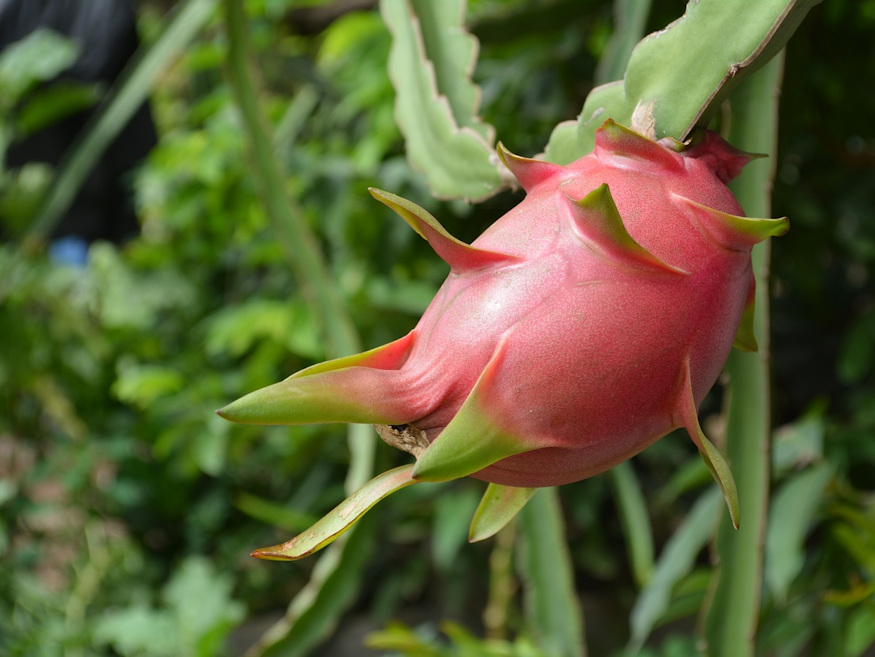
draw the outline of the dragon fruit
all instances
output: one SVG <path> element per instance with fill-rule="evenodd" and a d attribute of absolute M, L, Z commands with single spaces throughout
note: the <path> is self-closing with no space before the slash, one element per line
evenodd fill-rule
<path fill-rule="evenodd" d="M 564 484 L 588 478 L 626 460 L 677 427 L 686 428 L 727 497 L 733 521 L 737 521 L 736 490 L 726 463 L 698 426 L 697 407 L 716 380 L 732 346 L 755 350 L 752 324 L 754 284 L 750 253 L 753 244 L 787 231 L 787 219 L 746 219 L 726 184 L 751 159 L 708 131 L 690 148 L 670 139 L 656 142 L 609 120 L 597 131 L 594 152 L 566 166 L 514 156 L 499 145 L 499 156 L 527 193 L 526 198 L 469 245 L 454 238 L 423 208 L 392 194 L 374 189 L 370 193 L 404 218 L 452 268 L 450 274 L 414 330 L 401 339 L 371 351 L 314 365 L 276 384 L 250 394 L 219 411 L 227 419 L 243 423 L 284 424 L 339 422 L 375 424 L 383 440 L 415 455 L 416 462 L 380 476 L 330 514 L 325 523 L 289 543 L 254 553 L 265 558 L 296 558 L 321 547 L 389 492 L 418 481 L 440 481 L 469 476 L 492 483 L 478 515 L 498 514 L 498 525 L 527 501 L 531 488 Z"/>

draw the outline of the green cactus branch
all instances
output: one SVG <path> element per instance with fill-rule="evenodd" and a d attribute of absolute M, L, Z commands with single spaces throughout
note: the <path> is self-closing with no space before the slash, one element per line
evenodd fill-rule
<path fill-rule="evenodd" d="M 606 62 L 597 72 L 602 81 L 616 79 L 625 70 L 625 79 L 602 84 L 590 93 L 578 118 L 557 125 L 544 152 L 547 160 L 565 165 L 592 150 L 594 131 L 609 117 L 655 139 L 667 136 L 683 141 L 696 126 L 705 125 L 740 82 L 768 62 L 785 44 L 809 10 L 821 0 L 690 0 L 682 17 L 664 29 L 645 38 L 632 48 L 647 16 L 650 2 L 625 0 L 617 4 L 616 13 L 625 19 L 609 45 Z M 493 129 L 478 118 L 479 90 L 469 79 L 476 61 L 477 41 L 463 29 L 465 0 L 429 3 L 406 0 L 381 0 L 381 10 L 393 37 L 389 66 L 396 93 L 396 119 L 405 137 L 410 163 L 422 173 L 436 197 L 484 200 L 511 183 L 493 153 Z M 628 66 L 622 61 L 632 53 Z"/>
<path fill-rule="evenodd" d="M 405 137 L 408 157 L 413 167 L 422 172 L 433 194 L 440 198 L 461 198 L 477 201 L 493 196 L 509 179 L 503 181 L 504 170 L 494 151 L 494 128 L 478 119 L 480 89 L 469 80 L 477 59 L 478 43 L 464 28 L 465 0 L 443 0 L 439 2 L 416 0 L 381 0 L 381 12 L 393 38 L 389 61 L 389 71 L 396 92 L 395 113 L 398 125 Z"/>
<path fill-rule="evenodd" d="M 594 132 L 606 119 L 611 118 L 653 138 L 671 137 L 683 141 L 696 126 L 705 125 L 739 83 L 764 65 L 783 47 L 807 13 L 820 0 L 695 0 L 689 2 L 684 15 L 666 28 L 645 38 L 634 48 L 623 80 L 599 86 L 590 93 L 577 120 L 560 124 L 553 132 L 546 150 L 546 160 L 565 164 L 592 150 Z"/>
<path fill-rule="evenodd" d="M 736 532 L 725 520 L 718 531 L 716 546 L 719 566 L 705 624 L 705 636 L 710 657 L 746 657 L 754 654 L 753 639 L 756 635 L 761 600 L 763 548 L 769 495 L 770 412 L 769 378 L 769 301 L 768 288 L 769 242 L 765 241 L 754 248 L 753 264 L 757 282 L 755 329 L 759 349 L 756 354 L 733 351 L 726 367 L 730 377 L 727 436 L 727 452 L 738 486 L 740 510 L 744 522 Z M 748 151 L 774 154 L 776 149 L 778 92 L 783 70 L 783 56 L 778 56 L 744 85 L 733 98 L 733 119 L 730 137 L 738 147 Z M 751 163 L 732 185 L 733 191 L 747 213 L 754 216 L 768 216 L 770 209 L 770 190 L 776 161 L 772 157 Z"/>

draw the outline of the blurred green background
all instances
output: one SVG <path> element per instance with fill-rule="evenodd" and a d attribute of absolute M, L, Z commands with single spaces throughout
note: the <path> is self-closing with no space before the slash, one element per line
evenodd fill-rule
<path fill-rule="evenodd" d="M 73 64 L 77 50 L 57 40 L 31 43 L 31 57 L 0 52 L 0 594 L 0 655 L 539 655 L 524 619 L 521 583 L 513 568 L 513 536 L 468 546 L 467 527 L 484 485 L 472 480 L 413 487 L 380 504 L 355 533 L 356 557 L 321 575 L 316 557 L 294 564 L 261 563 L 247 556 L 252 549 L 281 542 L 308 526 L 342 499 L 350 457 L 343 426 L 241 427 L 221 421 L 213 410 L 326 357 L 326 347 L 256 190 L 247 137 L 229 81 L 228 40 L 219 3 L 199 2 L 198 24 L 140 93 L 147 93 L 159 139 L 144 161 L 125 179 L 141 229 L 125 243 L 92 242 L 83 268 L 54 262 L 31 238 L 41 204 L 60 181 L 59 168 L 36 162 L 4 166 L 2 154 L 46 125 L 108 97 L 113 85 L 42 85 Z M 875 299 L 875 131 L 875 0 L 830 0 L 814 8 L 787 49 L 772 213 L 791 217 L 791 232 L 773 243 L 771 287 L 774 425 L 773 495 L 758 653 L 766 655 L 862 655 L 875 640 Z M 393 115 L 394 93 L 385 67 L 391 39 L 373 2 L 246 0 L 248 52 L 293 211 L 313 231 L 363 347 L 382 345 L 410 331 L 448 271 L 426 243 L 365 191 L 369 185 L 393 191 L 427 207 L 451 233 L 469 242 L 522 198 L 508 191 L 476 206 L 433 200 L 418 173 L 410 169 Z M 612 2 L 599 0 L 469 0 L 467 23 L 482 45 L 475 79 L 483 88 L 482 114 L 510 150 L 530 157 L 542 149 L 555 123 L 577 116 L 613 28 Z M 591 655 L 618 655 L 630 636 L 629 617 L 638 593 L 609 480 L 603 475 L 559 490 Z M 632 460 L 646 497 L 657 553 L 662 553 L 709 478 L 687 437 L 669 436 Z M 695 615 L 707 593 L 708 550 L 694 553 L 661 609 L 655 631 L 641 655 L 695 655 Z M 146 49 L 161 40 L 174 2 L 145 0 L 136 5 L 138 30 Z M 647 30 L 659 29 L 684 12 L 681 0 L 654 1 Z M 700 409 L 707 431 L 720 435 L 720 386 Z M 380 443 L 375 456 L 378 471 L 407 462 L 409 457 Z M 292 599 L 302 620 L 292 634 L 282 620 Z M 315 576 L 318 601 L 299 595 Z"/>

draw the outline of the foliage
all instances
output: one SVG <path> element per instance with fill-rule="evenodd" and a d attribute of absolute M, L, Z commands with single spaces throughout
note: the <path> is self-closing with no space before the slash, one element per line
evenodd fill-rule
<path fill-rule="evenodd" d="M 464 533 L 483 486 L 467 480 L 440 488 L 424 484 L 396 494 L 352 534 L 348 556 L 290 566 L 252 561 L 247 552 L 302 530 L 341 500 L 352 455 L 339 427 L 234 427 L 214 417 L 214 408 L 325 357 L 326 344 L 258 195 L 247 134 L 227 80 L 227 43 L 222 15 L 217 9 L 150 90 L 162 139 L 132 181 L 143 235 L 126 245 L 93 244 L 84 270 L 58 265 L 19 241 L 57 177 L 48 166 L 0 169 L 0 267 L 0 552 L 0 654 L 242 654 L 341 654 L 340 638 L 367 616 L 373 649 L 412 655 L 543 655 L 521 585 L 517 538 L 525 528 L 511 526 L 490 541 L 468 547 Z M 814 8 L 788 46 L 782 96 L 773 213 L 790 215 L 793 230 L 773 246 L 773 439 L 770 501 L 757 655 L 863 654 L 873 643 L 875 512 L 873 501 L 875 368 L 872 276 L 875 265 L 873 146 L 867 124 L 875 109 L 866 93 L 875 3 L 834 0 Z M 366 195 L 371 184 L 410 197 L 440 217 L 450 231 L 469 241 L 520 198 L 507 191 L 478 206 L 433 201 L 422 177 L 408 165 L 394 114 L 389 32 L 377 10 L 354 11 L 318 26 L 304 9 L 334 3 L 250 0 L 245 4 L 253 74 L 284 187 L 318 246 L 363 346 L 386 343 L 410 329 L 446 272 L 421 239 Z M 645 547 L 633 578 L 626 555 L 641 546 L 618 513 L 610 479 L 598 477 L 560 490 L 568 549 L 592 655 L 633 654 L 673 657 L 695 654 L 695 617 L 711 595 L 708 555 L 718 503 L 704 467 L 684 440 L 668 437 L 633 460 L 656 554 L 652 563 Z M 531 155 L 542 149 L 554 125 L 578 115 L 612 31 L 612 5 L 606 1 L 471 0 L 465 22 L 481 46 L 473 81 L 482 87 L 482 118 L 512 150 Z M 95 101 L 105 89 L 35 89 L 71 62 L 66 45 L 54 44 L 52 59 L 0 54 L 0 150 L 38 124 Z M 164 3 L 145 2 L 140 17 L 147 44 L 158 42 Z M 661 28 L 681 12 L 681 2 L 654 2 L 645 29 Z M 720 432 L 720 390 L 702 406 L 701 417 Z M 375 457 L 380 471 L 404 463 L 403 456 L 380 446 Z M 307 644 L 293 653 L 283 636 L 305 637 Z M 291 636 L 282 618 L 306 619 Z M 44 51 L 43 33 L 26 46 Z"/>

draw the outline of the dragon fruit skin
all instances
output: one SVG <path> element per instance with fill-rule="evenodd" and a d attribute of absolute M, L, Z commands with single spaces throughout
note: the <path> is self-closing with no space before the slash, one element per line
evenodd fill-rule
<path fill-rule="evenodd" d="M 396 432 L 412 428 L 413 444 L 396 444 L 417 456 L 413 480 L 439 481 L 468 475 L 504 486 L 535 487 L 571 483 L 599 473 L 634 455 L 676 427 L 686 427 L 726 493 L 732 477 L 698 425 L 697 407 L 718 376 L 732 345 L 754 350 L 752 327 L 753 282 L 750 253 L 753 244 L 787 230 L 787 219 L 746 219 L 726 184 L 750 159 L 709 132 L 691 149 L 676 142 L 657 143 L 609 120 L 597 133 L 595 150 L 567 167 L 514 156 L 500 148 L 499 153 L 528 195 L 469 246 L 451 237 L 427 211 L 399 197 L 373 189 L 371 194 L 400 214 L 451 267 L 451 273 L 411 334 L 372 351 L 315 365 L 228 405 L 218 413 L 233 421 L 267 424 L 330 422 L 373 423 Z"/>

